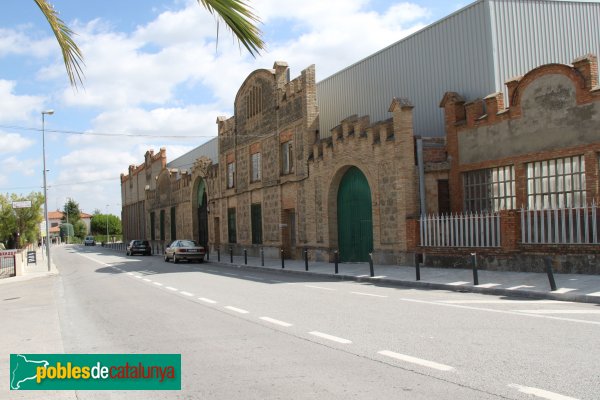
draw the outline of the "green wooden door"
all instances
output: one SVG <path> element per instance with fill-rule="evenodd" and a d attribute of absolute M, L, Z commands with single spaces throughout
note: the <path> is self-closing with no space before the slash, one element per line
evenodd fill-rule
<path fill-rule="evenodd" d="M 368 261 L 368 255 L 373 249 L 372 207 L 370 190 L 367 179 L 361 171 L 356 167 L 352 167 L 346 173 L 342 179 L 338 192 L 337 202 L 338 218 L 338 236 L 340 256 L 340 261 L 351 262 L 361 262 Z"/>

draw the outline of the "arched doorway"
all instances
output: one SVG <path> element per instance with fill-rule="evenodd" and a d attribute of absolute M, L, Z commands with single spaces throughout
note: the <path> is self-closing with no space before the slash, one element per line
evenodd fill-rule
<path fill-rule="evenodd" d="M 364 174 L 356 167 L 351 167 L 345 174 L 342 179 L 338 190 L 337 203 L 338 231 L 338 240 L 340 256 L 340 261 L 351 262 L 361 262 L 368 261 L 369 254 L 373 249 L 373 235 L 372 214 L 371 191 L 367 180 Z"/>
<path fill-rule="evenodd" d="M 208 245 L 208 203 L 207 198 L 205 181 L 201 180 L 198 186 L 197 193 L 196 192 L 197 200 L 197 213 L 198 233 L 198 237 L 197 239 L 198 243 L 206 248 Z"/>

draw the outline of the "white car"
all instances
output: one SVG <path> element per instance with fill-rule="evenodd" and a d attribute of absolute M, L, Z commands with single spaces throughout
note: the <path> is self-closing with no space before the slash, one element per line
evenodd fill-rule
<path fill-rule="evenodd" d="M 84 245 L 87 246 L 95 246 L 96 244 L 94 237 L 95 236 L 86 236 L 84 240 Z"/>

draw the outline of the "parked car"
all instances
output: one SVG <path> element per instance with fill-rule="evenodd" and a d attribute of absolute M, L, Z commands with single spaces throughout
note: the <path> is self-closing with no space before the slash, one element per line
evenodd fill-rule
<path fill-rule="evenodd" d="M 96 244 L 94 237 L 95 236 L 86 236 L 84 240 L 84 245 L 87 246 L 95 246 Z"/>
<path fill-rule="evenodd" d="M 176 240 L 165 249 L 164 259 L 166 263 L 171 259 L 175 264 L 182 260 L 203 262 L 205 255 L 205 251 L 204 247 L 200 246 L 193 240 Z"/>
<path fill-rule="evenodd" d="M 127 245 L 126 250 L 126 254 L 129 256 L 136 254 L 151 255 L 151 250 L 152 252 L 151 246 L 147 240 L 131 240 Z"/>

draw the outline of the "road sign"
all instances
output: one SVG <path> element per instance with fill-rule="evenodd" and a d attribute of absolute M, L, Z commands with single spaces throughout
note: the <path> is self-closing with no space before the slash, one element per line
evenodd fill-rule
<path fill-rule="evenodd" d="M 21 208 L 30 208 L 31 206 L 31 201 L 29 200 L 25 200 L 27 201 L 13 201 L 12 204 L 12 208 L 16 209 Z"/>

